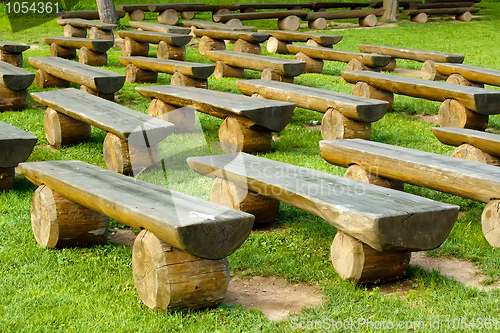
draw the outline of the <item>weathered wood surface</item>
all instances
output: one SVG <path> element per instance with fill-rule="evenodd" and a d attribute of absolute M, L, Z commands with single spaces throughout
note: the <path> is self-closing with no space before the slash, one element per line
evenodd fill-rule
<path fill-rule="evenodd" d="M 247 41 L 251 43 L 261 43 L 267 40 L 270 36 L 268 33 L 258 32 L 231 31 L 227 30 L 220 30 L 198 29 L 193 29 L 192 32 L 198 37 L 206 36 L 215 39 L 234 40 L 241 39 Z"/>
<path fill-rule="evenodd" d="M 458 207 L 434 201 L 402 192 L 356 181 L 316 170 L 304 168 L 243 153 L 200 157 L 191 157 L 187 159 L 189 166 L 198 173 L 211 177 L 218 177 L 227 179 L 239 186 L 297 207 L 324 219 L 337 228 L 367 244 L 379 251 L 408 251 L 429 249 L 437 247 L 442 243 L 453 226 L 458 214 Z"/>
<path fill-rule="evenodd" d="M 147 31 L 129 31 L 131 30 L 123 31 L 124 30 L 115 32 L 122 38 L 129 38 L 136 41 L 146 43 L 158 44 L 163 41 L 170 45 L 177 46 L 183 46 L 187 44 L 192 40 L 192 36 L 188 35 L 182 35 L 178 34 L 166 33 Z"/>
<path fill-rule="evenodd" d="M 256 93 L 265 98 L 295 103 L 297 107 L 308 109 L 324 113 L 331 109 L 337 110 L 350 119 L 367 122 L 373 122 L 379 120 L 386 113 L 388 102 L 351 95 L 322 89 L 268 80 L 237 80 L 237 88 L 245 95 L 252 95 Z"/>
<path fill-rule="evenodd" d="M 434 3 L 422 3 L 416 2 L 418 3 L 411 3 L 408 8 L 409 9 L 419 9 L 426 8 L 424 9 L 439 8 L 447 8 L 468 7 L 472 7 L 474 6 L 474 2 L 456 2 Z"/>
<path fill-rule="evenodd" d="M 468 109 L 484 115 L 491 115 L 500 113 L 500 92 L 488 89 L 456 85 L 448 83 L 432 81 L 388 74 L 364 71 L 343 71 L 342 76 L 346 81 L 352 83 L 365 82 L 374 87 L 381 90 L 390 91 L 394 93 L 423 98 L 436 101 L 444 101 L 447 99 L 456 99 Z"/>
<path fill-rule="evenodd" d="M 460 64 L 440 63 L 436 63 L 436 70 L 441 74 L 449 76 L 453 74 L 460 74 L 466 79 L 472 82 L 478 83 L 482 83 L 496 86 L 500 86 L 500 71 L 491 69 L 468 65 Z"/>
<path fill-rule="evenodd" d="M 295 104 L 283 102 L 260 99 L 255 99 L 250 97 L 217 91 L 201 89 L 192 87 L 172 86 L 163 85 L 163 86 L 136 87 L 136 91 L 143 96 L 150 99 L 158 98 L 166 103 L 180 107 L 190 106 L 200 112 L 205 113 L 221 118 L 225 118 L 229 116 L 236 118 L 246 126 L 251 127 L 257 125 L 275 132 L 281 131 L 288 123 L 292 117 Z"/>
<path fill-rule="evenodd" d="M 189 34 L 191 30 L 187 28 L 166 25 L 164 24 L 149 22 L 129 21 L 129 24 L 133 27 L 139 29 L 139 28 L 146 31 L 151 31 L 172 34 L 184 34 L 188 35 Z"/>
<path fill-rule="evenodd" d="M 494 166 L 463 160 L 447 156 L 365 140 L 355 139 L 351 140 L 336 140 L 320 141 L 320 149 L 323 158 L 330 163 L 346 167 L 354 163 L 374 172 L 380 176 L 401 181 L 407 183 L 432 189 L 487 203 L 493 198 L 497 198 L 500 190 L 500 168 Z"/>
<path fill-rule="evenodd" d="M 68 37 L 44 37 L 43 39 L 47 45 L 54 43 L 61 47 L 65 48 L 74 49 L 79 49 L 85 46 L 88 50 L 101 53 L 109 50 L 113 45 L 113 40 L 94 40 L 86 38 Z"/>
<path fill-rule="evenodd" d="M 94 90 L 104 93 L 113 93 L 121 89 L 125 82 L 125 76 L 114 72 L 98 68 L 57 57 L 29 57 L 28 60 L 31 66 L 37 69 L 45 71 L 51 75 L 77 84 L 86 86 Z"/>
<path fill-rule="evenodd" d="M 319 18 L 323 18 L 328 20 L 335 19 L 358 18 L 362 18 L 372 14 L 376 16 L 382 16 L 384 11 L 383 9 L 364 9 L 360 10 L 335 11 L 312 12 L 309 12 L 302 20 L 308 21 L 312 21 Z"/>
<path fill-rule="evenodd" d="M 26 70 L 10 64 L 6 62 L 0 61 L 0 84 L 10 89 L 15 90 L 20 90 L 29 87 L 35 78 L 35 74 L 30 72 Z"/>
<path fill-rule="evenodd" d="M 162 120 L 122 106 L 118 104 L 84 92 L 73 88 L 62 89 L 35 93 L 31 94 L 35 101 L 77 120 L 84 122 L 114 134 L 120 138 L 126 140 L 132 140 L 142 142 L 147 138 L 148 144 L 153 145 L 158 143 L 174 132 L 174 125 L 168 122 Z"/>
<path fill-rule="evenodd" d="M 238 31 L 253 31 L 253 27 L 249 26 L 243 26 L 229 25 L 221 23 L 212 22 L 204 21 L 184 21 L 181 23 L 187 27 L 193 27 L 201 29 L 223 30 Z"/>
<path fill-rule="evenodd" d="M 203 258 L 212 259 L 221 259 L 231 254 L 245 241 L 251 230 L 254 219 L 252 215 L 241 212 L 139 180 L 78 161 L 50 161 L 48 162 L 20 163 L 21 172 L 34 184 L 44 184 L 66 198 L 136 229 L 146 229 L 152 232 L 160 239 L 181 250 Z"/>
<path fill-rule="evenodd" d="M 250 69 L 258 71 L 262 71 L 267 68 L 271 69 L 281 75 L 291 76 L 293 77 L 302 74 L 306 66 L 306 62 L 289 59 L 245 53 L 230 51 L 217 50 L 215 51 L 207 51 L 206 55 L 210 61 L 215 62 L 220 60 L 227 65 L 242 68 Z"/>
<path fill-rule="evenodd" d="M 184 75 L 200 79 L 206 79 L 215 71 L 215 65 L 181 61 L 166 59 L 159 59 L 155 58 L 134 56 L 128 57 L 122 57 L 118 57 L 120 62 L 123 66 L 128 66 L 129 62 L 140 69 L 158 72 L 173 74 L 177 71 Z"/>
<path fill-rule="evenodd" d="M 476 7 L 460 7 L 458 8 L 423 8 L 403 10 L 402 13 L 405 15 L 410 15 L 410 16 L 419 14 L 420 13 L 424 13 L 428 15 L 452 14 L 459 14 L 467 12 L 476 13 L 482 8 Z"/>
<path fill-rule="evenodd" d="M 99 21 L 95 21 L 76 18 L 72 19 L 57 18 L 57 23 L 60 25 L 70 25 L 75 27 L 88 28 L 96 27 L 102 30 L 110 30 L 115 29 L 117 25 L 116 24 L 104 23 Z"/>
<path fill-rule="evenodd" d="M 35 136 L 7 123 L 0 122 L 0 168 L 9 168 L 17 166 L 20 163 L 25 161 L 30 155 L 38 139 L 39 138 Z"/>
<path fill-rule="evenodd" d="M 313 8 L 313 7 L 315 3 L 313 2 L 292 2 L 290 3 L 238 3 L 239 8 L 240 12 L 241 10 L 250 9 L 293 9 L 298 7 L 307 8 Z"/>
<path fill-rule="evenodd" d="M 366 2 L 331 2 L 328 1 L 324 2 L 314 2 L 314 6 L 312 8 L 315 10 L 325 8 L 356 8 L 361 7 L 359 8 L 371 6 L 370 5 L 370 4 Z"/>
<path fill-rule="evenodd" d="M 91 20 L 98 20 L 100 19 L 99 12 L 96 10 L 91 10 L 89 11 L 64 11 L 56 13 L 56 17 L 59 18 L 79 18 Z M 116 11 L 117 15 L 118 18 L 122 18 L 125 17 L 126 12 L 120 9 Z"/>
<path fill-rule="evenodd" d="M 290 53 L 295 54 L 301 52 L 312 58 L 333 61 L 338 61 L 347 63 L 354 59 L 359 60 L 363 65 L 373 67 L 381 67 L 385 66 L 391 61 L 391 56 L 349 51 L 339 50 L 322 47 L 311 46 L 307 45 L 287 45 L 287 48 Z"/>
<path fill-rule="evenodd" d="M 313 40 L 320 44 L 325 45 L 330 45 L 337 44 L 344 37 L 341 35 L 323 34 L 308 32 L 299 32 L 279 30 L 259 30 L 259 32 L 270 34 L 272 36 L 281 41 L 292 42 L 306 42 L 309 40 Z"/>
<path fill-rule="evenodd" d="M 466 143 L 474 146 L 489 154 L 496 156 L 500 156 L 500 135 L 492 133 L 485 132 L 469 129 L 445 127 L 433 127 L 432 130 L 437 139 L 444 144 L 455 146 L 459 146 L 464 143 Z"/>
<path fill-rule="evenodd" d="M 7 52 L 14 53 L 20 53 L 25 51 L 29 49 L 30 47 L 31 46 L 27 45 L 16 43 L 5 41 L 0 41 L 0 50 L 3 50 Z"/>
<path fill-rule="evenodd" d="M 231 11 L 238 10 L 239 6 L 238 4 L 224 5 L 225 4 L 219 5 L 208 5 L 201 3 L 188 3 L 184 4 L 170 3 L 166 3 L 162 4 L 156 4 L 148 5 L 148 10 L 152 12 L 161 12 L 169 9 L 173 9 L 179 12 L 186 11 L 193 11 L 197 12 L 210 11 L 216 11 L 220 9 L 227 9 Z"/>
<path fill-rule="evenodd" d="M 438 63 L 438 62 L 461 63 L 464 61 L 464 55 L 432 51 L 419 50 L 386 46 L 376 45 L 360 44 L 358 49 L 362 52 L 369 53 L 374 53 L 386 55 L 390 56 L 394 58 L 413 60 L 421 62 L 424 62 L 428 60 L 432 60 Z"/>
<path fill-rule="evenodd" d="M 300 17 L 305 17 L 309 13 L 305 10 L 287 10 L 285 11 L 256 12 L 244 13 L 225 14 L 213 15 L 214 22 L 225 22 L 230 20 L 236 18 L 242 21 L 248 20 L 271 19 L 276 19 L 283 18 L 294 15 Z"/>

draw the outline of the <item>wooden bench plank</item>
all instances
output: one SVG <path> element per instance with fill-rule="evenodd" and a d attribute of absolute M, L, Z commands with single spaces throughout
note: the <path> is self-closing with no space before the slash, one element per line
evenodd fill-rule
<path fill-rule="evenodd" d="M 59 18 L 79 18 L 91 20 L 98 20 L 100 19 L 99 12 L 96 10 L 90 10 L 88 11 L 64 11 L 56 13 L 56 17 Z M 116 11 L 118 19 L 119 18 L 121 18 L 125 17 L 126 12 L 123 10 L 118 10 Z"/>
<path fill-rule="evenodd" d="M 217 91 L 201 89 L 192 87 L 172 86 L 163 85 L 165 86 L 157 86 L 135 87 L 136 91 L 143 96 L 150 99 L 157 98 L 169 104 L 181 107 L 193 107 L 198 111 L 222 118 L 229 116 L 236 118 L 249 127 L 256 125 L 260 126 L 275 132 L 281 131 L 288 123 L 293 115 L 295 104 L 269 100 L 257 99 L 245 96 Z"/>
<path fill-rule="evenodd" d="M 436 63 L 436 70 L 441 74 L 449 76 L 456 73 L 461 75 L 468 80 L 474 82 L 482 83 L 496 86 L 500 86 L 500 71 L 491 69 L 483 68 L 475 66 L 460 64 L 440 63 Z"/>
<path fill-rule="evenodd" d="M 104 93 L 113 93 L 121 89 L 125 82 L 125 76 L 114 72 L 98 68 L 61 58 L 57 57 L 29 57 L 28 60 L 32 67 L 45 71 L 51 75 L 77 84 L 86 86 L 97 91 Z"/>
<path fill-rule="evenodd" d="M 204 21 L 182 21 L 182 24 L 186 26 L 187 27 L 195 27 L 201 29 L 223 30 L 240 31 L 253 31 L 253 27 L 249 26 L 243 26 L 229 25 L 220 23 Z"/>
<path fill-rule="evenodd" d="M 237 87 L 243 94 L 250 95 L 257 93 L 266 98 L 295 103 L 297 107 L 308 109 L 324 113 L 331 109 L 337 110 L 350 119 L 368 122 L 373 122 L 383 117 L 387 110 L 388 102 L 367 98 L 316 88 L 275 81 L 274 80 L 237 80 Z"/>
<path fill-rule="evenodd" d="M 336 11 L 310 12 L 302 19 L 306 21 L 311 21 L 315 20 L 319 18 L 323 18 L 328 20 L 335 19 L 361 18 L 365 17 L 372 14 L 376 16 L 382 16 L 384 9 L 365 9 L 361 10 Z"/>
<path fill-rule="evenodd" d="M 315 3 L 313 2 L 290 2 L 288 3 L 238 3 L 238 5 L 241 12 L 241 10 L 252 9 L 291 9 L 299 7 L 306 8 L 313 8 L 313 7 Z"/>
<path fill-rule="evenodd" d="M 343 37 L 342 35 L 322 34 L 306 32 L 296 32 L 281 30 L 260 30 L 258 32 L 267 33 L 281 41 L 292 42 L 306 42 L 311 39 L 322 45 L 330 45 L 337 44 Z"/>
<path fill-rule="evenodd" d="M 117 26 L 116 24 L 104 23 L 99 21 L 95 21 L 83 19 L 76 18 L 70 19 L 58 18 L 56 22 L 60 25 L 66 25 L 68 24 L 72 26 L 84 28 L 90 28 L 94 27 L 98 28 L 102 30 L 111 30 L 116 28 Z"/>
<path fill-rule="evenodd" d="M 28 45 L 21 44 L 17 43 L 14 43 L 6 41 L 0 41 L 0 49 L 11 53 L 20 53 L 25 51 L 29 49 L 31 47 Z"/>
<path fill-rule="evenodd" d="M 267 56 L 239 52 L 219 50 L 215 51 L 211 50 L 206 52 L 206 55 L 211 62 L 222 61 L 227 65 L 242 68 L 250 69 L 258 71 L 262 71 L 267 68 L 269 68 L 281 75 L 291 76 L 294 77 L 303 73 L 306 65 L 306 62 L 289 59 Z"/>
<path fill-rule="evenodd" d="M 432 130 L 437 139 L 444 144 L 455 146 L 459 146 L 464 143 L 466 143 L 474 146 L 489 154 L 496 156 L 500 156 L 500 136 L 497 134 L 462 128 L 440 127 L 433 127 Z"/>
<path fill-rule="evenodd" d="M 79 49 L 85 47 L 90 51 L 102 53 L 108 51 L 112 47 L 114 42 L 111 40 L 94 40 L 86 38 L 66 37 L 61 36 L 59 37 L 43 37 L 44 42 L 49 45 L 53 43 L 65 48 L 74 49 Z"/>
<path fill-rule="evenodd" d="M 184 11 L 193 11 L 197 12 L 212 11 L 214 12 L 220 9 L 227 9 L 231 11 L 238 10 L 239 8 L 239 4 L 235 4 L 227 5 L 229 4 L 213 5 L 208 5 L 201 3 L 174 4 L 156 4 L 148 5 L 149 11 L 154 12 L 161 12 L 168 9 L 174 9 L 181 12 Z"/>
<path fill-rule="evenodd" d="M 362 52 L 369 53 L 374 53 L 386 55 L 390 56 L 394 58 L 413 60 L 421 62 L 424 62 L 428 60 L 432 60 L 436 62 L 440 62 L 461 63 L 464 61 L 464 55 L 454 54 L 434 51 L 430 51 L 411 49 L 376 45 L 360 44 L 358 49 Z"/>
<path fill-rule="evenodd" d="M 287 10 L 285 11 L 280 11 L 258 12 L 243 13 L 225 14 L 219 14 L 213 15 L 213 20 L 216 22 L 226 22 L 234 18 L 244 21 L 247 20 L 272 19 L 276 19 L 283 18 L 288 16 L 292 16 L 292 15 L 300 17 L 305 17 L 309 13 L 305 10 Z"/>
<path fill-rule="evenodd" d="M 133 21 L 129 21 L 129 24 L 133 27 L 138 29 L 142 29 L 146 31 L 152 31 L 170 34 L 184 34 L 188 35 L 191 31 L 190 29 L 181 27 L 167 25 L 158 23 L 148 22 Z"/>
<path fill-rule="evenodd" d="M 179 46 L 183 46 L 187 44 L 191 41 L 192 37 L 189 35 L 171 34 L 157 32 L 145 31 L 129 31 L 131 30 L 123 31 L 124 30 L 115 32 L 122 38 L 126 38 L 127 37 L 135 41 L 147 43 L 158 44 L 163 41 L 170 45 Z"/>
<path fill-rule="evenodd" d="M 152 232 L 159 238 L 172 246 L 202 258 L 215 259 L 224 258 L 233 252 L 245 241 L 251 230 L 253 223 L 253 216 L 218 205 L 207 201 L 169 190 L 163 187 L 125 176 L 79 161 L 48 161 L 49 162 L 20 163 L 20 168 L 29 180 L 36 184 L 44 184 L 66 198 L 136 229 L 146 229 Z"/>
<path fill-rule="evenodd" d="M 374 87 L 379 89 L 409 96 L 423 98 L 436 101 L 441 101 L 452 98 L 458 100 L 468 109 L 484 115 L 491 115 L 500 113 L 500 92 L 487 89 L 457 85 L 443 82 L 439 82 L 401 76 L 388 74 L 365 71 L 343 71 L 342 75 L 345 80 L 350 83 L 365 82 Z"/>
<path fill-rule="evenodd" d="M 402 13 L 405 15 L 410 15 L 410 16 L 419 14 L 420 13 L 424 13 L 428 15 L 454 14 L 461 14 L 467 12 L 473 13 L 477 13 L 481 8 L 475 7 L 461 7 L 457 8 L 423 8 L 403 10 Z"/>
<path fill-rule="evenodd" d="M 458 213 L 458 207 L 438 202 L 401 192 L 360 182 L 319 171 L 296 166 L 242 153 L 200 157 L 191 157 L 187 159 L 189 166 L 199 174 L 227 179 L 239 186 L 286 203 L 320 217 L 339 229 L 380 251 L 407 251 L 431 249 L 439 246 L 451 230 Z"/>
<path fill-rule="evenodd" d="M 20 90 L 29 87 L 35 78 L 35 74 L 6 62 L 0 61 L 0 83 L 10 89 L 15 90 Z"/>
<path fill-rule="evenodd" d="M 234 40 L 241 39 L 251 43 L 261 43 L 265 41 L 269 38 L 269 33 L 255 32 L 236 31 L 222 30 L 197 29 L 193 29 L 192 32 L 198 37 L 206 36 L 215 39 L 223 39 Z"/>
<path fill-rule="evenodd" d="M 127 57 L 122 56 L 118 58 L 122 65 L 126 66 L 130 63 L 134 64 L 138 68 L 152 71 L 172 74 L 177 71 L 184 75 L 200 79 L 206 79 L 214 72 L 215 66 L 210 64 L 195 63 L 168 59 L 161 59 L 146 57 L 133 56 Z"/>
<path fill-rule="evenodd" d="M 426 8 L 424 9 L 439 8 L 447 8 L 468 7 L 472 7 L 474 6 L 474 2 L 459 2 L 439 3 L 422 3 L 418 2 L 416 3 L 412 3 L 410 4 L 408 9 L 419 9 Z"/>
<path fill-rule="evenodd" d="M 15 167 L 20 163 L 26 161 L 30 155 L 38 139 L 38 137 L 24 131 L 16 127 L 0 121 L 0 168 L 8 168 Z"/>
<path fill-rule="evenodd" d="M 381 67 L 385 66 L 390 62 L 391 58 L 390 56 L 357 52 L 347 51 L 307 45 L 287 45 L 287 48 L 290 53 L 295 54 L 301 52 L 312 58 L 333 61 L 338 61 L 348 63 L 353 59 L 357 59 L 364 65 L 372 67 Z"/>
<path fill-rule="evenodd" d="M 324 2 L 314 2 L 313 10 L 314 9 L 315 10 L 323 8 L 351 8 L 366 7 L 370 6 L 370 4 L 366 2 L 331 2 L 328 1 Z"/>

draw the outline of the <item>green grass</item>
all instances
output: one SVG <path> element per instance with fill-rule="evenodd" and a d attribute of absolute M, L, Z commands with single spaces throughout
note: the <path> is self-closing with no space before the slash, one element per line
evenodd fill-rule
<path fill-rule="evenodd" d="M 0 288 L 2 295 L 0 310 L 0 331 L 7 332 L 259 332 L 294 331 L 291 319 L 276 323 L 269 320 L 257 310 L 245 310 L 239 306 L 223 306 L 198 312 L 168 313 L 150 310 L 142 304 L 135 290 L 132 276 L 130 248 L 110 243 L 101 246 L 55 250 L 42 249 L 35 243 L 30 224 L 30 206 L 34 188 L 25 178 L 17 177 L 13 191 L 0 194 Z M 378 290 L 340 280 L 329 261 L 330 244 L 337 230 L 321 219 L 282 203 L 277 223 L 280 229 L 268 232 L 254 231 L 240 248 L 228 258 L 232 275 L 245 278 L 257 275 L 283 277 L 289 281 L 318 285 L 324 296 L 323 305 L 292 316 L 299 321 L 346 320 L 364 318 L 372 320 L 411 321 L 451 320 L 455 318 L 499 318 L 500 291 L 480 291 L 466 287 L 435 272 L 431 273 L 411 266 L 406 273 L 414 287 L 404 296 L 384 296 Z M 500 5 L 493 2 L 481 2 L 479 6 L 486 9 L 470 23 L 432 20 L 425 24 L 412 24 L 406 18 L 393 27 L 339 30 L 333 23 L 327 33 L 342 34 L 345 38 L 335 47 L 354 51 L 361 42 L 465 54 L 465 63 L 500 70 L 499 56 L 497 51 Z M 406 185 L 407 192 L 460 206 L 462 213 L 451 233 L 441 247 L 428 253 L 432 256 L 460 258 L 473 262 L 489 277 L 487 283 L 496 283 L 500 277 L 500 251 L 488 245 L 482 234 L 480 220 L 484 204 L 443 193 Z M 198 113 L 199 123 L 197 134 L 173 135 L 162 145 L 161 153 L 168 165 L 167 172 L 145 173 L 139 176 L 145 180 L 205 199 L 209 198 L 211 180 L 190 172 L 184 162 L 185 157 L 216 152 L 217 134 L 222 120 Z M 433 125 L 413 116 L 437 114 L 439 103 L 396 95 L 393 111 L 372 125 L 372 140 L 447 155 L 454 149 L 437 142 L 430 129 Z M 345 169 L 328 164 L 320 157 L 318 143 L 322 134 L 305 126 L 315 121 L 321 122 L 322 114 L 297 108 L 289 125 L 277 136 L 270 153 L 260 155 L 268 158 L 341 175 Z M 102 148 L 105 132 L 93 128 L 90 142 L 54 151 L 48 149 L 43 127 L 43 108 L 30 98 L 27 108 L 20 112 L 0 112 L 0 119 L 40 137 L 29 161 L 76 159 L 103 167 Z M 49 56 L 49 50 L 40 37 L 62 35 L 62 28 L 52 21 L 38 27 L 14 34 L 8 30 L 8 19 L 0 14 L 1 39 L 26 43 L 35 46 L 25 53 L 24 68 L 34 72 L 27 62 L 28 56 Z M 352 86 L 337 76 L 346 68 L 344 63 L 325 62 L 324 74 L 303 74 L 296 79 L 297 84 L 350 93 Z M 126 84 L 117 95 L 117 102 L 146 114 L 149 102 L 137 94 L 133 88 L 142 84 Z M 238 93 L 235 78 L 217 79 L 209 77 L 209 89 Z M 109 62 L 105 69 L 124 74 L 125 70 L 119 63 L 120 49 L 114 48 L 108 52 Z M 186 61 L 210 63 L 194 48 L 188 46 Z M 274 21 L 250 21 L 258 28 L 277 28 Z M 87 0 L 78 2 L 76 9 L 96 9 L 94 1 Z M 500 130 L 500 116 L 491 116 L 489 126 Z M 399 66 L 417 70 L 419 64 L 404 60 Z M 158 84 L 169 84 L 171 75 L 159 74 Z M 258 72 L 246 72 L 246 78 L 259 78 Z M 120 22 L 120 29 L 128 27 L 126 18 Z M 360 327 L 355 331 L 370 332 L 370 328 Z M 441 326 L 441 331 L 464 331 L 451 329 Z M 28 92 L 39 91 L 33 83 Z M 117 5 L 135 1 L 116 1 Z M 203 14 L 200 18 L 209 19 L 209 14 Z M 154 14 L 148 14 L 148 18 L 154 21 Z M 157 52 L 153 46 L 149 56 Z M 122 226 L 113 220 L 112 226 Z"/>

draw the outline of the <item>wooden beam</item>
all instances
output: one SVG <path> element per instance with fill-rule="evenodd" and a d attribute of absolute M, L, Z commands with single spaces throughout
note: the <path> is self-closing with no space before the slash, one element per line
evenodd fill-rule
<path fill-rule="evenodd" d="M 463 55 L 433 51 L 430 51 L 411 49 L 376 45 L 360 44 L 358 49 L 362 52 L 369 53 L 374 53 L 386 55 L 390 56 L 394 58 L 413 60 L 421 62 L 424 62 L 428 60 L 432 60 L 438 63 L 439 62 L 462 63 L 464 60 L 464 55 Z"/>
<path fill-rule="evenodd" d="M 99 21 L 95 21 L 77 18 L 67 19 L 62 18 L 58 18 L 57 21 L 58 24 L 63 26 L 68 24 L 75 27 L 88 28 L 96 27 L 102 30 L 111 30 L 116 28 L 117 26 L 116 24 L 104 23 Z"/>
<path fill-rule="evenodd" d="M 158 44 L 163 41 L 170 45 L 177 46 L 183 46 L 187 44 L 192 40 L 192 36 L 188 35 L 170 34 L 157 32 L 145 31 L 129 31 L 131 30 L 123 31 L 124 30 L 115 32 L 122 38 L 129 38 L 136 41 L 146 43 Z"/>
<path fill-rule="evenodd" d="M 1 84 L 12 90 L 21 90 L 29 87 L 35 78 L 35 74 L 30 72 L 26 70 L 2 61 L 0 61 L 0 84 Z"/>
<path fill-rule="evenodd" d="M 321 34 L 308 32 L 302 32 L 279 30 L 260 30 L 258 32 L 267 33 L 281 41 L 292 42 L 306 42 L 309 40 L 313 40 L 320 44 L 325 45 L 330 45 L 337 44 L 344 37 L 341 35 Z"/>
<path fill-rule="evenodd" d="M 424 13 L 428 15 L 452 14 L 459 14 L 467 12 L 475 13 L 479 11 L 481 8 L 475 7 L 461 7 L 457 8 L 423 8 L 403 10 L 402 13 L 405 15 L 416 15 L 420 13 Z"/>
<path fill-rule="evenodd" d="M 188 27 L 194 27 L 202 29 L 222 30 L 239 31 L 253 31 L 253 27 L 249 26 L 243 26 L 229 25 L 221 23 L 212 22 L 204 21 L 182 21 L 182 24 Z"/>
<path fill-rule="evenodd" d="M 188 35 L 191 31 L 190 29 L 181 27 L 167 25 L 158 23 L 148 22 L 133 21 L 129 21 L 129 24 L 133 27 L 139 29 L 139 28 L 146 31 L 151 31 L 164 33 L 171 34 L 183 34 Z"/>
<path fill-rule="evenodd" d="M 500 86 L 500 71 L 491 69 L 483 68 L 475 66 L 460 64 L 440 63 L 436 63 L 436 70 L 441 74 L 449 76 L 453 74 L 459 74 L 471 82 L 482 83 L 496 86 Z"/>
<path fill-rule="evenodd" d="M 93 40 L 86 38 L 68 37 L 64 37 L 44 37 L 43 39 L 46 44 L 50 45 L 54 43 L 61 47 L 65 48 L 74 49 L 79 49 L 85 46 L 88 50 L 101 53 L 108 51 L 113 45 L 113 40 Z"/>
<path fill-rule="evenodd" d="M 98 20 L 100 19 L 98 10 L 91 10 L 89 11 L 64 11 L 56 13 L 56 17 L 59 18 L 79 18 L 91 20 Z M 125 16 L 126 12 L 123 10 L 118 10 L 116 11 L 118 19 L 119 18 L 123 18 Z"/>
<path fill-rule="evenodd" d="M 315 10 L 325 8 L 351 8 L 366 7 L 370 6 L 370 4 L 366 2 L 334 2 L 327 1 L 323 2 L 314 2 L 313 10 L 314 9 Z"/>
<path fill-rule="evenodd" d="M 172 74 L 179 72 L 184 75 L 200 79 L 206 79 L 215 71 L 215 65 L 181 61 L 166 59 L 161 59 L 146 57 L 133 56 L 129 57 L 119 57 L 120 64 L 127 67 L 130 62 L 140 69 Z"/>
<path fill-rule="evenodd" d="M 0 168 L 8 168 L 15 167 L 20 163 L 26 161 L 30 155 L 38 139 L 38 137 L 24 131 L 16 127 L 0 121 Z"/>
<path fill-rule="evenodd" d="M 465 143 L 472 145 L 491 155 L 500 156 L 500 136 L 497 134 L 462 128 L 440 127 L 433 127 L 432 130 L 437 139 L 444 144 L 455 146 L 459 146 Z"/>
<path fill-rule="evenodd" d="M 215 22 L 225 22 L 230 20 L 236 18 L 243 21 L 248 20 L 273 19 L 284 18 L 292 15 L 300 17 L 305 17 L 309 13 L 305 10 L 287 10 L 285 11 L 278 11 L 260 12 L 240 13 L 228 14 L 224 14 L 214 15 L 213 18 Z"/>
<path fill-rule="evenodd" d="M 383 9 L 366 9 L 364 10 L 358 10 L 336 11 L 310 12 L 302 20 L 308 21 L 312 21 L 319 18 L 323 18 L 328 20 L 335 19 L 359 18 L 365 17 L 371 14 L 378 16 L 382 16 L 384 11 Z"/>
<path fill-rule="evenodd" d="M 240 11 L 243 10 L 251 8 L 256 9 L 293 9 L 298 7 L 307 8 L 311 8 L 313 7 L 315 3 L 313 2 L 291 2 L 287 3 L 238 3 L 239 9 Z"/>
<path fill-rule="evenodd" d="M 220 30 L 198 29 L 193 29 L 192 32 L 198 37 L 206 36 L 215 39 L 234 40 L 241 39 L 251 43 L 261 43 L 267 40 L 271 36 L 267 33 L 257 32 L 231 31 L 227 30 Z"/>
<path fill-rule="evenodd" d="M 384 67 L 391 61 L 391 56 L 356 52 L 348 51 L 305 45 L 287 45 L 287 48 L 290 53 L 295 54 L 301 52 L 312 58 L 333 61 L 338 61 L 348 63 L 352 60 L 355 59 L 359 60 L 363 65 L 373 67 Z"/>

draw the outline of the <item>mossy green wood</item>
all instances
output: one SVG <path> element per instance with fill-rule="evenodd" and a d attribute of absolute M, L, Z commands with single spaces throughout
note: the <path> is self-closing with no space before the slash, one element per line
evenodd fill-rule
<path fill-rule="evenodd" d="M 16 127 L 0 121 L 0 168 L 8 168 L 17 166 L 18 164 L 27 160 L 31 153 L 38 139 L 38 137 L 24 131 Z"/>
<path fill-rule="evenodd" d="M 108 51 L 112 47 L 114 42 L 111 40 L 93 40 L 88 38 L 68 37 L 44 37 L 43 39 L 47 45 L 54 43 L 61 47 L 65 48 L 74 49 L 79 49 L 85 47 L 89 50 L 95 52 L 102 53 Z"/>
<path fill-rule="evenodd" d="M 234 31 L 224 30 L 195 29 L 192 32 L 198 37 L 206 36 L 215 39 L 223 39 L 234 40 L 241 39 L 247 41 L 251 43 L 261 43 L 267 40 L 270 36 L 268 33 L 256 32 Z"/>
<path fill-rule="evenodd" d="M 321 44 L 328 45 L 337 44 L 344 37 L 341 35 L 323 34 L 308 32 L 302 32 L 279 30 L 260 30 L 258 32 L 267 33 L 279 40 L 283 41 L 292 42 L 306 42 L 309 40 L 313 40 Z"/>
<path fill-rule="evenodd" d="M 489 154 L 496 156 L 500 156 L 500 135 L 471 129 L 444 127 L 433 127 L 432 130 L 437 139 L 444 144 L 455 146 L 459 146 L 464 143 L 466 143 L 474 146 Z"/>
<path fill-rule="evenodd" d="M 174 74 L 175 72 L 179 72 L 184 75 L 200 79 L 206 79 L 215 71 L 215 65 L 189 62 L 167 59 L 161 59 L 148 57 L 134 56 L 127 57 L 123 56 L 118 58 L 122 65 L 126 66 L 130 63 L 141 69 L 165 73 Z"/>
<path fill-rule="evenodd" d="M 33 81 L 35 77 L 35 74 L 23 69 L 3 61 L 0 61 L 0 83 L 6 87 L 12 90 L 20 90 L 25 89 L 30 86 Z"/>
<path fill-rule="evenodd" d="M 142 31 L 132 30 L 122 31 L 124 30 L 115 32 L 122 38 L 126 38 L 127 37 L 138 42 L 158 44 L 163 41 L 170 45 L 177 46 L 183 46 L 187 44 L 191 41 L 192 37 L 193 36 L 182 34 L 165 33 L 153 31 Z"/>
<path fill-rule="evenodd" d="M 428 60 L 432 60 L 436 62 L 440 62 L 461 63 L 464 61 L 464 55 L 433 51 L 422 50 L 403 48 L 387 46 L 378 45 L 360 44 L 359 49 L 361 52 L 381 54 L 390 56 L 394 58 L 413 60 L 421 62 L 424 62 Z"/>

